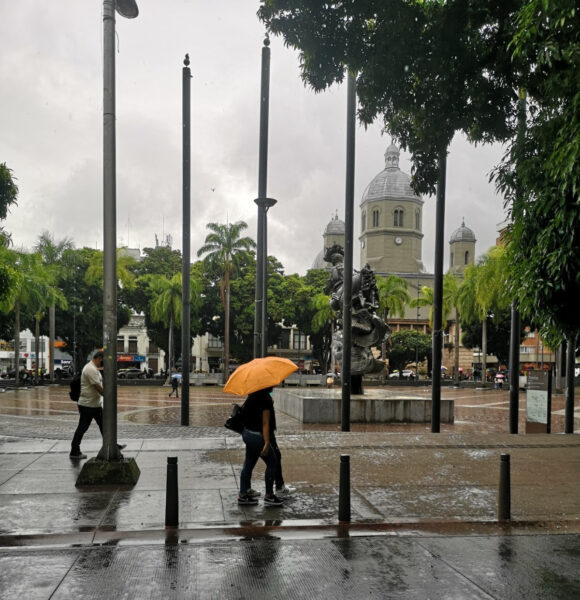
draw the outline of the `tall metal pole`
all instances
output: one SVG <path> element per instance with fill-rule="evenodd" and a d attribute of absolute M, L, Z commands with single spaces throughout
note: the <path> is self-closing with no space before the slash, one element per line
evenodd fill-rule
<path fill-rule="evenodd" d="M 521 324 L 517 304 L 514 300 L 511 305 L 510 345 L 509 354 L 510 386 L 509 389 L 509 432 L 512 434 L 518 434 L 519 408 L 519 380 L 520 358 L 519 354 L 520 350 L 520 330 Z M 521 91 L 518 108 L 518 125 L 517 140 L 518 144 L 522 144 L 524 140 L 526 124 L 526 93 Z M 521 195 L 519 183 L 516 180 L 516 187 L 517 201 L 521 201 Z"/>
<path fill-rule="evenodd" d="M 191 76 L 189 56 L 186 53 L 182 73 L 182 91 L 183 167 L 183 196 L 182 200 L 183 208 L 182 288 L 182 333 L 181 338 L 182 360 L 182 387 L 181 410 L 181 425 L 189 426 L 189 389 L 191 342 L 190 312 L 191 308 L 190 289 L 190 232 L 191 210 L 190 186 L 191 164 L 190 141 L 190 86 Z"/>
<path fill-rule="evenodd" d="M 354 74 L 349 71 L 347 81 L 347 121 L 346 154 L 345 210 L 345 240 L 343 286 L 343 322 L 342 375 L 341 430 L 345 432 L 350 431 L 351 370 L 352 287 L 353 265 L 353 237 L 354 203 L 355 163 L 356 102 L 356 79 Z"/>
<path fill-rule="evenodd" d="M 435 262 L 434 267 L 433 327 L 432 346 L 432 395 L 431 418 L 431 432 L 440 433 L 441 382 L 442 347 L 443 341 L 442 310 L 443 282 L 444 232 L 445 202 L 446 174 L 446 161 L 447 149 L 440 151 L 438 162 L 439 169 L 436 200 Z"/>
<path fill-rule="evenodd" d="M 120 460 L 122 456 L 117 445 L 117 388 L 116 384 L 117 364 L 116 339 L 117 335 L 116 252 L 116 174 L 115 83 L 115 0 L 104 0 L 103 5 L 104 98 L 103 107 L 104 122 L 103 139 L 103 199 L 104 215 L 103 219 L 104 233 L 103 312 L 103 347 L 104 357 L 103 388 L 103 445 L 97 456 L 98 459 L 107 461 Z"/>
<path fill-rule="evenodd" d="M 265 311 L 265 286 L 264 279 L 266 258 L 265 253 L 265 236 L 266 206 L 265 202 L 267 191 L 268 130 L 269 122 L 269 91 L 270 69 L 270 42 L 267 36 L 263 43 L 261 59 L 260 125 L 259 142 L 258 197 L 255 201 L 258 206 L 257 241 L 255 305 L 254 340 L 254 358 L 262 357 L 265 333 L 264 315 Z"/>
<path fill-rule="evenodd" d="M 566 386 L 565 409 L 565 434 L 574 434 L 574 383 L 575 361 L 576 338 L 576 334 L 570 334 L 567 338 L 566 373 Z"/>
<path fill-rule="evenodd" d="M 54 355 L 55 333 L 55 305 L 56 304 L 52 303 L 49 308 L 49 350 L 48 354 L 49 366 L 49 374 L 50 382 L 54 384 Z"/>
<path fill-rule="evenodd" d="M 519 361 L 520 323 L 520 318 L 516 303 L 512 301 L 511 308 L 510 348 L 509 355 L 510 385 L 509 388 L 509 432 L 512 434 L 518 434 L 519 406 Z"/>

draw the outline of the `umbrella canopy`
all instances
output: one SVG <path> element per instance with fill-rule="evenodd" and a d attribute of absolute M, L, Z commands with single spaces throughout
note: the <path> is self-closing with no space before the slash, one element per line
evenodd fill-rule
<path fill-rule="evenodd" d="M 282 382 L 286 377 L 298 369 L 297 365 L 288 359 L 275 356 L 261 357 L 241 365 L 232 373 L 223 389 L 224 392 L 243 396 L 262 389 L 275 386 Z"/>

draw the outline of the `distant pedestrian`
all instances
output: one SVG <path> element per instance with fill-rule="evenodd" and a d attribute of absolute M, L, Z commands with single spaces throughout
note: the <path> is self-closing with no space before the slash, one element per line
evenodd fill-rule
<path fill-rule="evenodd" d="M 79 422 L 71 444 L 70 458 L 79 459 L 87 458 L 86 454 L 82 453 L 80 446 L 83 436 L 90 426 L 94 418 L 103 436 L 103 418 L 102 397 L 103 393 L 102 376 L 99 369 L 103 367 L 104 355 L 102 351 L 97 351 L 94 355 L 91 361 L 86 364 L 82 371 L 81 378 L 81 387 L 80 396 L 78 400 Z M 119 449 L 123 449 L 125 444 L 118 445 Z"/>
<path fill-rule="evenodd" d="M 171 377 L 171 384 L 172 390 L 167 397 L 171 397 L 174 393 L 177 398 L 179 398 L 178 392 L 181 375 L 177 373 L 173 373 Z"/>

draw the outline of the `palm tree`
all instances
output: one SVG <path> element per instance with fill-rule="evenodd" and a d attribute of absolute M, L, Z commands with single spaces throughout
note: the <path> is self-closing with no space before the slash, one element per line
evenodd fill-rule
<path fill-rule="evenodd" d="M 23 306 L 29 307 L 35 310 L 39 307 L 46 306 L 45 303 L 55 289 L 52 285 L 52 281 L 49 272 L 43 267 L 41 256 L 37 254 L 32 254 L 10 251 L 5 251 L 5 259 L 9 261 L 14 270 L 14 284 L 7 296 L 0 305 L 0 309 L 4 312 L 14 311 L 14 342 L 15 364 L 15 384 L 17 388 L 19 383 L 20 337 L 20 311 Z"/>
<path fill-rule="evenodd" d="M 74 244 L 71 238 L 66 237 L 57 242 L 48 230 L 44 230 L 39 237 L 37 243 L 34 248 L 35 252 L 41 254 L 44 263 L 49 269 L 53 270 L 56 278 L 62 267 L 59 264 L 62 259 L 64 252 L 74 248 Z M 54 383 L 54 356 L 55 328 L 55 303 L 49 305 L 49 353 L 48 357 L 49 363 L 49 371 L 50 381 Z"/>
<path fill-rule="evenodd" d="M 150 305 L 151 313 L 151 320 L 154 322 L 162 322 L 168 329 L 168 370 L 171 371 L 174 367 L 174 349 L 173 332 L 174 326 L 181 324 L 182 310 L 182 273 L 176 273 L 170 279 L 166 276 L 157 274 L 153 275 L 145 275 L 140 279 L 147 283 L 149 289 L 153 295 Z"/>
<path fill-rule="evenodd" d="M 376 279 L 379 296 L 379 310 L 384 321 L 386 322 L 389 314 L 403 318 L 405 315 L 407 305 L 410 303 L 410 296 L 408 292 L 407 283 L 404 279 L 395 275 L 391 274 L 385 277 L 378 276 Z M 386 355 L 386 341 L 382 340 L 381 355 L 384 359 Z"/>
<path fill-rule="evenodd" d="M 125 288 L 132 289 L 135 287 L 135 282 L 136 278 L 131 268 L 137 264 L 134 258 L 126 253 L 126 248 L 118 248 L 116 252 L 116 271 L 117 279 L 120 285 Z M 103 256 L 103 252 L 95 252 L 90 264 L 86 272 L 85 278 L 86 284 L 93 285 L 103 286 L 104 269 Z"/>
<path fill-rule="evenodd" d="M 485 386 L 487 365 L 487 318 L 493 310 L 509 306 L 509 299 L 507 295 L 507 288 L 505 278 L 506 270 L 505 259 L 506 261 L 505 249 L 501 246 L 497 246 L 490 249 L 477 263 L 466 268 L 464 272 L 464 280 L 458 291 L 457 300 L 458 307 L 467 321 L 482 321 L 482 344 L 481 348 L 482 376 L 482 382 Z"/>
<path fill-rule="evenodd" d="M 456 276 L 453 273 L 449 272 L 444 275 L 443 283 L 442 306 L 442 326 L 443 330 L 446 328 L 448 319 L 451 315 L 454 308 L 455 309 L 457 322 L 455 336 L 455 377 L 458 378 L 459 360 L 459 312 L 457 306 L 457 302 L 459 282 Z M 433 288 L 427 286 L 423 286 L 420 291 L 420 296 L 411 300 L 410 307 L 429 307 L 429 324 L 432 328 L 433 318 L 433 314 L 434 292 Z"/>
<path fill-rule="evenodd" d="M 332 358 L 332 341 L 334 333 L 334 326 L 336 317 L 336 313 L 330 305 L 330 296 L 323 293 L 318 293 L 311 301 L 311 305 L 317 312 L 313 315 L 311 324 L 313 332 L 317 332 L 324 328 L 330 323 L 330 333 L 329 342 L 330 348 L 325 344 L 326 347 L 323 351 L 323 357 L 330 359 L 330 365 L 325 361 L 326 364 L 322 367 L 327 371 L 335 370 Z"/>
<path fill-rule="evenodd" d="M 204 245 L 198 250 L 197 255 L 199 257 L 205 254 L 204 263 L 209 267 L 213 267 L 220 276 L 220 295 L 224 310 L 224 383 L 229 373 L 229 341 L 230 319 L 230 277 L 238 268 L 239 261 L 247 256 L 248 252 L 255 247 L 255 241 L 248 237 L 240 238 L 240 233 L 247 228 L 247 224 L 241 221 L 231 224 L 208 223 L 207 227 L 211 232 L 206 237 Z"/>

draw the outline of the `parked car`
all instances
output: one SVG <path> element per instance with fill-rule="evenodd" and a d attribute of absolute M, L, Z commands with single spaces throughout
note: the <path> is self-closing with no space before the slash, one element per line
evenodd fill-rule
<path fill-rule="evenodd" d="M 127 369 L 122 369 L 118 371 L 117 375 L 119 379 L 133 379 L 138 378 L 143 379 L 147 377 L 147 372 L 138 368 L 129 368 Z"/>
<path fill-rule="evenodd" d="M 415 375 L 414 371 L 408 369 L 404 369 L 402 372 L 402 378 L 404 379 L 408 379 L 413 376 Z M 397 370 L 389 374 L 388 378 L 391 379 L 398 379 L 400 378 L 399 371 Z"/>

